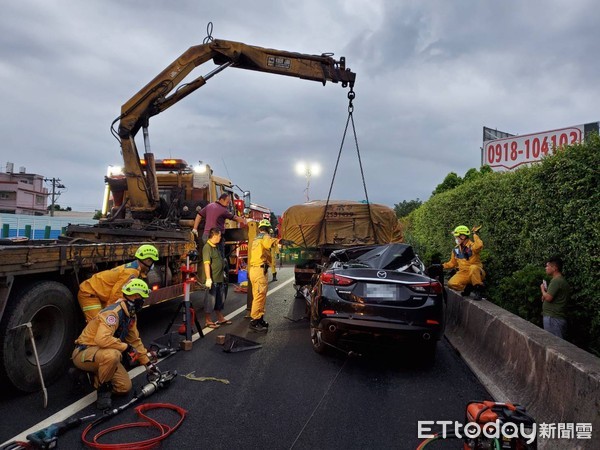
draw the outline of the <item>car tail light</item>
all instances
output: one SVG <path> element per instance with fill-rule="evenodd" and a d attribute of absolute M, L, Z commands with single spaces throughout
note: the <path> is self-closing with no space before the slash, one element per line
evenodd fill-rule
<path fill-rule="evenodd" d="M 409 285 L 410 289 L 416 292 L 422 293 L 441 294 L 443 290 L 442 284 L 436 281 L 432 281 L 431 283 L 425 283 L 413 284 Z"/>
<path fill-rule="evenodd" d="M 324 315 L 334 315 L 336 312 L 333 310 L 323 310 L 322 313 Z"/>
<path fill-rule="evenodd" d="M 330 285 L 347 286 L 356 282 L 352 279 L 348 278 L 335 274 L 331 272 L 323 272 L 320 277 L 322 284 Z"/>
<path fill-rule="evenodd" d="M 430 319 L 426 320 L 426 324 L 429 325 L 437 325 L 441 324 L 438 322 L 440 321 Z"/>

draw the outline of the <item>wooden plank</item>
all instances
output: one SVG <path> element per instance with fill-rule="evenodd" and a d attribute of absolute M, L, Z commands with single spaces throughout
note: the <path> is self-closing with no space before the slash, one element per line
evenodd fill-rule
<path fill-rule="evenodd" d="M 64 271 L 91 267 L 99 263 L 119 262 L 133 260 L 135 252 L 142 243 L 149 243 L 158 248 L 161 257 L 174 257 L 179 258 L 186 254 L 189 249 L 196 248 L 191 241 L 177 241 L 154 242 L 150 241 L 73 244 L 57 243 L 53 245 L 18 245 L 0 246 L 0 276 L 15 275 L 30 273 L 38 273 L 50 271 Z"/>

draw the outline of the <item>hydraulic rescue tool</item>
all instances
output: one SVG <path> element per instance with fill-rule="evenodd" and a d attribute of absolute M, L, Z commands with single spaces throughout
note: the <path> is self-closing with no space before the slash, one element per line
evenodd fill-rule
<path fill-rule="evenodd" d="M 157 367 L 159 376 L 148 374 L 148 381 L 130 401 L 117 408 L 103 412 L 76 418 L 71 418 L 54 424 L 26 436 L 27 442 L 20 442 L 14 441 L 3 446 L 1 450 L 14 450 L 32 448 L 45 450 L 48 449 L 53 449 L 57 447 L 59 437 L 69 430 L 78 427 L 81 423 L 92 421 L 87 427 L 82 436 L 82 440 L 92 428 L 116 415 L 142 400 L 149 397 L 156 392 L 169 386 L 170 384 L 177 375 L 177 371 L 166 371 L 160 372 Z M 185 413 L 182 409 L 180 412 L 181 418 L 180 423 L 183 419 Z M 179 409 L 176 406 L 169 409 Z M 175 427 L 170 430 L 174 431 Z"/>

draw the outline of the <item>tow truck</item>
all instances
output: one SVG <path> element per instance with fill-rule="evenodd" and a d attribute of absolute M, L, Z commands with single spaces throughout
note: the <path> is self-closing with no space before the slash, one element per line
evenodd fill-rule
<path fill-rule="evenodd" d="M 250 191 L 242 191 L 242 199 L 233 191 L 237 186 L 231 180 L 215 175 L 212 168 L 201 161 L 193 166 L 182 159 L 155 159 L 155 165 L 160 196 L 163 207 L 167 213 L 169 208 L 178 209 L 179 225 L 187 227 L 192 227 L 197 213 L 208 204 L 217 200 L 223 194 L 228 195 L 231 200 L 229 208 L 231 213 L 238 216 L 256 220 L 256 212 L 258 207 L 261 211 L 270 211 L 264 207 L 259 206 L 251 202 Z M 105 177 L 106 185 L 102 208 L 102 222 L 109 221 L 114 218 L 125 219 L 126 205 L 124 200 L 127 190 L 127 186 L 123 168 L 119 166 L 109 166 Z M 233 220 L 226 220 L 224 238 L 226 255 L 228 255 L 230 280 L 235 280 L 239 269 L 240 250 L 244 255 L 244 249 L 247 249 L 247 237 L 239 223 Z M 146 166 L 146 161 L 142 160 L 142 166 Z M 72 233 L 75 228 L 71 227 Z"/>
<path fill-rule="evenodd" d="M 160 192 L 155 157 L 151 150 L 148 130 L 150 118 L 164 111 L 206 84 L 209 79 L 229 67 L 295 77 L 312 81 L 340 83 L 352 91 L 356 75 L 345 66 L 345 57 L 335 61 L 331 54 L 312 55 L 265 48 L 224 40 L 213 40 L 189 48 L 125 103 L 111 128 L 120 145 L 123 162 L 124 187 L 118 188 L 107 179 L 109 187 L 122 195 L 121 202 L 111 216 L 92 226 L 71 225 L 59 239 L 0 246 L 0 382 L 26 392 L 33 392 L 57 379 L 64 371 L 71 353 L 74 340 L 84 324 L 76 297 L 79 284 L 95 272 L 113 267 L 133 259 L 134 251 L 141 243 L 151 243 L 159 248 L 161 259 L 149 277 L 153 290 L 149 305 L 180 296 L 183 290 L 184 275 L 182 266 L 189 251 L 196 248 L 187 213 L 184 205 Z M 188 82 L 182 82 L 194 69 L 211 60 L 217 65 L 215 69 Z M 138 153 L 135 138 L 140 129 L 143 133 L 144 151 L 143 158 Z"/>

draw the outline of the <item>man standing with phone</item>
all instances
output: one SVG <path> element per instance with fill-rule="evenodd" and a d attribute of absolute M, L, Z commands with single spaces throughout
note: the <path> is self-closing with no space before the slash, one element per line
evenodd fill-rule
<path fill-rule="evenodd" d="M 566 315 L 565 310 L 570 297 L 570 288 L 568 283 L 562 274 L 563 263 L 560 257 L 555 256 L 548 259 L 545 266 L 546 274 L 552 277 L 549 284 L 544 280 L 540 286 L 542 297 L 542 303 L 543 325 L 544 329 L 554 335 L 564 339 L 567 327 Z"/>

